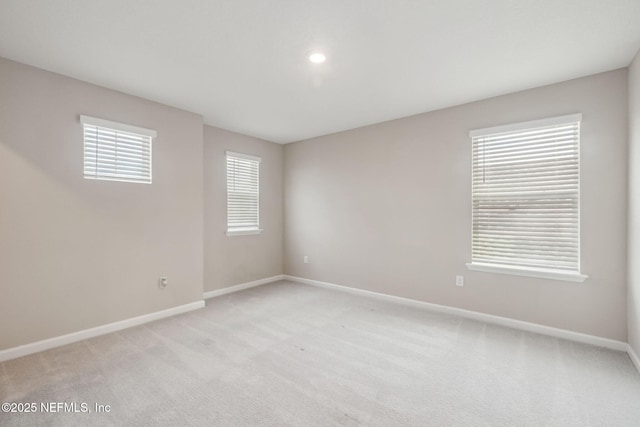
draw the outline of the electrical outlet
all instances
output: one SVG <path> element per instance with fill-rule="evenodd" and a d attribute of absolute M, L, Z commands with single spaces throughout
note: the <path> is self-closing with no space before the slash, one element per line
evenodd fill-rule
<path fill-rule="evenodd" d="M 168 285 L 168 277 L 164 276 L 163 276 L 159 278 L 159 286 L 162 290 L 162 288 L 166 288 Z"/>
<path fill-rule="evenodd" d="M 309 263 L 309 257 L 305 255 L 303 258 L 303 262 L 306 264 Z"/>
<path fill-rule="evenodd" d="M 455 281 L 456 286 L 461 287 L 465 286 L 464 285 L 464 277 L 460 275 L 456 276 L 456 283 Z"/>

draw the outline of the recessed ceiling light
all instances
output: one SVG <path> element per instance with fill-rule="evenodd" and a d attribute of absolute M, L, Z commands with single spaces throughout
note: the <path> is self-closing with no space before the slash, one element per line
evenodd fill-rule
<path fill-rule="evenodd" d="M 326 61 L 326 57 L 323 53 L 319 52 L 314 52 L 310 54 L 308 58 L 311 62 L 316 64 L 320 64 Z"/>

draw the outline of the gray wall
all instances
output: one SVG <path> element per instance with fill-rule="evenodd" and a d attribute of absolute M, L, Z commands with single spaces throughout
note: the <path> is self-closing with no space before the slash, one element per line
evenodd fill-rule
<path fill-rule="evenodd" d="M 0 350 L 201 300 L 203 285 L 203 207 L 202 120 L 200 116 L 0 58 L 0 326 Z M 83 151 L 82 128 L 78 119 L 80 113 L 158 130 L 158 137 L 153 143 L 153 185 L 87 180 L 83 178 Z M 169 276 L 169 288 L 158 289 L 157 280 L 160 275 Z"/>
<path fill-rule="evenodd" d="M 640 353 L 640 268 L 633 264 L 640 245 L 638 174 L 635 170 L 640 164 L 640 61 L 637 57 L 629 72 L 620 70 L 282 146 L 204 125 L 198 115 L 120 93 L 0 58 L 0 317 L 0 350 L 200 300 L 202 293 L 283 273 L 493 314 L 625 341 L 627 337 L 627 306 L 630 344 Z M 464 264 L 470 257 L 470 144 L 467 130 L 576 112 L 583 113 L 582 142 L 582 266 L 589 279 L 580 284 L 466 271 Z M 153 147 L 154 185 L 84 180 L 82 176 L 82 130 L 77 115 L 85 114 L 159 130 Z M 224 154 L 225 149 L 261 156 L 261 235 L 227 237 Z M 628 305 L 626 295 L 627 133 L 630 128 L 629 276 Z M 171 283 L 165 291 L 157 288 L 157 277 L 168 275 Z M 453 286 L 456 273 L 466 276 L 463 289 Z M 302 264 L 304 254 L 310 256 L 310 264 Z M 627 113 L 627 81 L 630 93 Z"/>
<path fill-rule="evenodd" d="M 626 297 L 627 140 L 627 70 L 618 70 L 584 78 L 295 143 L 285 146 L 285 273 L 292 275 L 517 319 L 623 341 L 627 340 Z M 572 113 L 583 113 L 581 148 L 582 186 L 581 192 L 582 270 L 590 276 L 583 284 L 467 271 L 465 265 L 470 259 L 470 151 L 469 130 Z M 454 286 L 455 275 L 465 275 L 465 287 Z M 309 264 L 303 264 L 303 255 L 309 255 Z"/>
<path fill-rule="evenodd" d="M 283 146 L 251 137 L 212 127 L 205 125 L 204 130 L 204 245 L 204 264 L 205 292 L 283 274 Z M 226 236 L 226 150 L 258 156 L 262 158 L 260 169 L 260 226 L 264 230 L 260 235 Z"/>
<path fill-rule="evenodd" d="M 628 341 L 636 354 L 640 357 L 640 51 L 636 56 L 629 70 L 629 184 L 629 205 L 628 272 Z"/>

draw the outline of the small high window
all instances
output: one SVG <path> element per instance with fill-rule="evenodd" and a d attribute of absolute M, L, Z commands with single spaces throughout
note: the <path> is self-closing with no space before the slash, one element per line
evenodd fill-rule
<path fill-rule="evenodd" d="M 90 179 L 147 183 L 152 183 L 152 139 L 158 135 L 156 131 L 82 115 L 80 119 L 84 130 L 84 178 Z"/>

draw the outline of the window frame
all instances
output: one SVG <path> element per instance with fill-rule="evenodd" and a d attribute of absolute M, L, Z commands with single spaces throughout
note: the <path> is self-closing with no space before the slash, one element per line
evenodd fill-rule
<path fill-rule="evenodd" d="M 580 219 L 581 215 L 580 208 L 581 203 L 580 184 L 581 180 L 580 155 L 581 136 L 580 131 L 583 116 L 579 113 L 506 125 L 474 130 L 468 132 L 472 142 L 471 159 L 471 193 L 471 255 L 472 261 L 466 264 L 467 269 L 477 271 L 511 275 L 577 282 L 582 282 L 589 277 L 581 272 L 581 261 L 580 252 L 581 240 Z M 473 257 L 474 251 L 474 227 L 476 219 L 474 211 L 474 202 L 476 198 L 473 181 L 474 163 L 473 154 L 474 156 L 475 139 L 484 136 L 513 133 L 545 128 L 557 125 L 565 125 L 578 122 L 577 151 L 577 231 L 577 270 L 566 270 L 523 265 L 516 265 L 474 261 Z"/>
<path fill-rule="evenodd" d="M 126 182 L 144 184 L 152 184 L 152 157 L 153 139 L 157 137 L 157 131 L 145 128 L 98 118 L 84 115 L 80 115 L 80 120 L 83 130 L 83 177 L 88 180 Z M 98 155 L 93 163 L 96 165 L 95 172 L 91 173 L 88 169 L 88 164 L 91 163 L 91 157 L 88 157 L 88 146 L 95 145 L 98 151 L 100 143 L 98 136 L 94 144 L 88 143 L 87 134 L 88 127 L 95 127 L 97 135 L 100 129 L 113 133 L 136 138 L 142 141 L 146 140 L 148 148 L 148 155 L 142 158 L 140 164 L 142 168 L 148 169 L 148 174 L 136 178 L 132 175 L 118 174 L 117 170 L 118 158 L 114 162 L 114 170 L 113 174 L 101 174 L 97 173 Z M 120 163 L 125 161 L 120 157 Z M 116 140 L 113 145 L 118 145 Z"/>
<path fill-rule="evenodd" d="M 225 153 L 225 175 L 226 197 L 227 206 L 226 213 L 227 217 L 226 226 L 226 236 L 257 235 L 261 234 L 263 230 L 260 226 L 260 165 L 262 161 L 261 157 L 227 150 Z M 257 172 L 255 185 L 256 193 L 256 208 L 255 213 L 257 221 L 256 225 L 246 226 L 232 226 L 230 223 L 230 211 L 231 207 L 230 203 L 229 180 L 230 176 L 229 165 L 230 158 L 233 158 L 245 161 L 254 162 L 257 166 Z"/>

